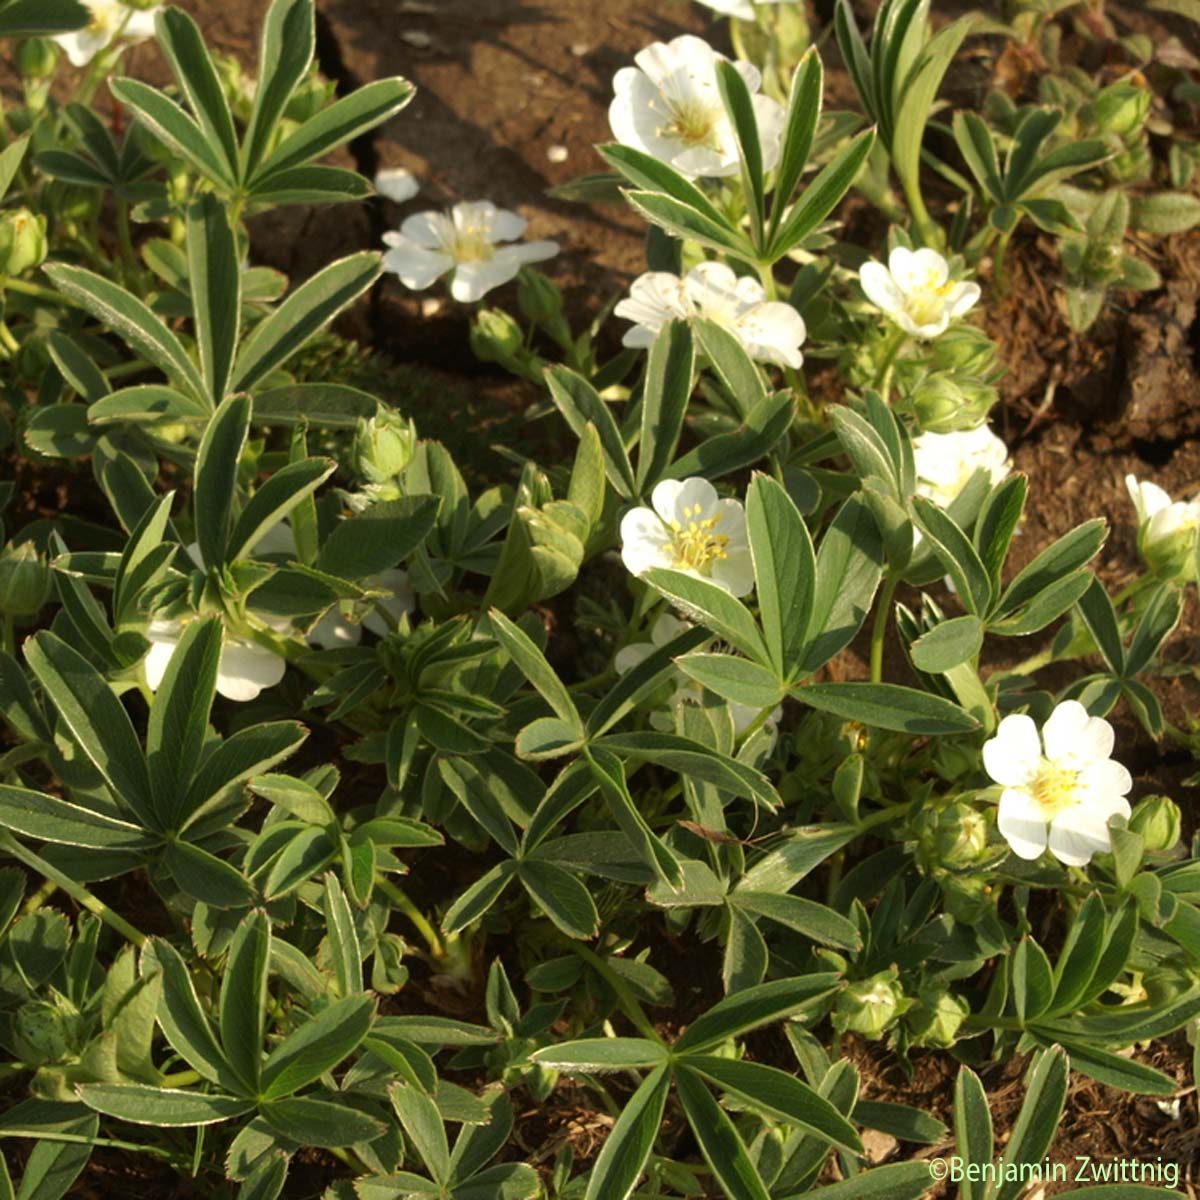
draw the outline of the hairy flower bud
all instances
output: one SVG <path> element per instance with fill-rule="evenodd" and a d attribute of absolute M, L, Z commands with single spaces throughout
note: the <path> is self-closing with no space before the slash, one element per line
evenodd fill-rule
<path fill-rule="evenodd" d="M 893 968 L 861 981 L 850 984 L 839 996 L 832 1017 L 835 1027 L 841 1031 L 856 1032 L 870 1039 L 878 1039 L 912 1002 L 904 997 L 898 981 L 898 972 Z"/>
<path fill-rule="evenodd" d="M 16 546 L 8 545 L 0 553 L 0 612 L 10 617 L 27 617 L 36 614 L 48 599 L 51 583 L 51 577 L 48 565 L 33 543 L 26 541 Z"/>
<path fill-rule="evenodd" d="M 1149 114 L 1151 97 L 1147 90 L 1129 82 L 1117 82 L 1102 90 L 1092 104 L 1092 115 L 1099 132 L 1114 134 L 1126 141 L 1140 133 Z"/>
<path fill-rule="evenodd" d="M 947 1048 L 953 1045 L 963 1022 L 970 1013 L 970 1007 L 966 1000 L 948 993 L 922 995 L 919 1002 L 907 1016 L 906 1021 L 915 1043 L 931 1047 Z"/>
<path fill-rule="evenodd" d="M 955 802 L 943 808 L 925 810 L 919 820 L 918 855 L 924 869 L 928 872 L 941 868 L 960 869 L 976 863 L 986 854 L 988 837 L 987 821 L 981 813 L 965 802 Z"/>
<path fill-rule="evenodd" d="M 1130 817 L 1128 828 L 1143 837 L 1147 851 L 1169 851 L 1179 842 L 1181 834 L 1181 814 L 1178 805 L 1167 796 L 1157 795 L 1146 798 L 1135 807 Z"/>
<path fill-rule="evenodd" d="M 359 420 L 353 450 L 356 470 L 359 476 L 371 483 L 382 484 L 397 477 L 405 470 L 411 461 L 416 441 L 416 431 L 412 422 L 391 410 L 382 409 L 369 420 Z"/>
<path fill-rule="evenodd" d="M 993 887 L 984 879 L 977 876 L 947 876 L 939 880 L 943 895 L 943 900 L 947 913 L 960 923 L 973 926 L 995 910 L 996 901 Z"/>
<path fill-rule="evenodd" d="M 522 351 L 524 336 L 520 326 L 510 315 L 498 309 L 481 309 L 476 315 L 470 330 L 470 343 L 472 351 L 480 360 L 498 362 L 504 364 L 514 362 Z"/>
<path fill-rule="evenodd" d="M 48 247 L 46 232 L 46 219 L 44 215 L 35 215 L 24 207 L 4 214 L 0 219 L 0 274 L 15 276 L 40 265 L 46 258 Z"/>
<path fill-rule="evenodd" d="M 17 61 L 20 72 L 24 78 L 35 80 L 48 78 L 54 74 L 61 54 L 55 43 L 45 38 L 30 38 L 21 42 L 17 55 Z"/>
<path fill-rule="evenodd" d="M 19 1059 L 32 1066 L 61 1061 L 69 1055 L 72 1049 L 72 1033 L 69 1015 L 58 1005 L 50 1001 L 36 1000 L 24 1004 L 14 1016 L 12 1027 L 13 1046 Z"/>

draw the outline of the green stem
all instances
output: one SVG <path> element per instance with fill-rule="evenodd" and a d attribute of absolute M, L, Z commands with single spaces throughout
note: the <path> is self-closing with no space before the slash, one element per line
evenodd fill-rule
<path fill-rule="evenodd" d="M 908 340 L 908 334 L 898 326 L 893 326 L 889 332 L 884 344 L 882 357 L 878 365 L 874 381 L 875 390 L 878 391 L 885 404 L 888 400 L 895 364 L 901 350 Z"/>
<path fill-rule="evenodd" d="M 903 189 L 921 245 L 940 250 L 942 241 L 940 231 L 933 222 L 926 207 L 920 190 L 919 177 L 914 177 L 901 180 Z"/>
<path fill-rule="evenodd" d="M 778 288 L 771 263 L 758 262 L 756 266 L 758 274 L 768 301 L 776 301 L 778 297 Z"/>
<path fill-rule="evenodd" d="M 1009 282 L 1005 266 L 1007 250 L 1014 230 L 1010 229 L 1002 233 L 997 243 L 993 259 L 993 280 L 997 295 L 1003 296 L 1007 294 Z"/>
<path fill-rule="evenodd" d="M 883 652 L 887 625 L 896 588 L 899 582 L 899 577 L 890 572 L 885 577 L 880 593 L 872 630 L 870 654 L 870 682 L 882 682 Z"/>
<path fill-rule="evenodd" d="M 58 889 L 58 885 L 50 880 L 46 880 L 28 899 L 22 909 L 22 915 L 29 915 L 37 911 Z"/>
<path fill-rule="evenodd" d="M 10 356 L 20 352 L 20 344 L 12 333 L 6 321 L 0 317 L 0 343 Z"/>
<path fill-rule="evenodd" d="M 53 865 L 27 849 L 7 832 L 0 832 L 0 848 L 45 878 L 52 881 L 84 908 L 88 909 L 138 948 L 145 947 L 147 937 L 85 888 Z"/>
<path fill-rule="evenodd" d="M 200 1083 L 202 1078 L 199 1073 L 193 1070 L 184 1070 L 163 1076 L 160 1082 L 164 1088 L 181 1088 Z"/>
<path fill-rule="evenodd" d="M 128 202 L 118 197 L 116 204 L 117 230 L 122 259 L 126 272 L 127 282 L 136 283 L 139 273 L 139 268 L 133 243 Z"/>
<path fill-rule="evenodd" d="M 37 299 L 70 307 L 80 307 L 77 303 L 60 293 L 46 287 L 10 277 L 0 276 L 0 292 L 9 290 L 30 296 Z"/>
<path fill-rule="evenodd" d="M 410 921 L 417 929 L 435 957 L 439 959 L 446 959 L 446 950 L 436 931 L 428 920 L 403 891 L 389 879 L 381 875 L 376 877 L 376 885 Z"/>

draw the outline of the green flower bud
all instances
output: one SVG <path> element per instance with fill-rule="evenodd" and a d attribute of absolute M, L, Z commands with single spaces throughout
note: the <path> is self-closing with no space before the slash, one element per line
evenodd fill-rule
<path fill-rule="evenodd" d="M 1151 98 L 1149 91 L 1129 82 L 1118 82 L 1100 91 L 1092 105 L 1092 116 L 1098 130 L 1103 133 L 1115 134 L 1124 140 L 1130 139 L 1141 131 L 1150 110 Z"/>
<path fill-rule="evenodd" d="M 948 875 L 939 880 L 947 913 L 962 924 L 974 925 L 995 910 L 996 901 L 993 887 L 983 879 L 976 876 L 956 876 Z"/>
<path fill-rule="evenodd" d="M 18 1057 L 23 1062 L 34 1065 L 63 1061 L 71 1051 L 71 1025 L 68 1015 L 54 1002 L 38 1000 L 25 1003 L 13 1017 L 13 1045 Z"/>
<path fill-rule="evenodd" d="M 987 853 L 988 830 L 986 818 L 968 803 L 956 802 L 938 810 L 928 810 L 922 814 L 918 853 L 923 868 L 928 873 L 939 868 L 961 869 L 976 863 Z"/>
<path fill-rule="evenodd" d="M 970 1013 L 970 1007 L 966 1000 L 948 993 L 921 996 L 920 1002 L 905 1019 L 916 1044 L 947 1049 L 953 1045 L 963 1022 Z"/>
<path fill-rule="evenodd" d="M 21 42 L 17 55 L 17 61 L 20 72 L 27 79 L 44 79 L 54 75 L 61 54 L 57 45 L 47 38 L 30 38 Z"/>
<path fill-rule="evenodd" d="M 835 1029 L 858 1033 L 869 1039 L 878 1039 L 912 1003 L 905 998 L 898 982 L 898 972 L 893 968 L 852 984 L 839 995 L 832 1017 Z"/>
<path fill-rule="evenodd" d="M 45 260 L 48 249 L 45 216 L 32 214 L 28 209 L 22 208 L 7 213 L 0 217 L 0 274 L 14 277 L 41 264 Z"/>
<path fill-rule="evenodd" d="M 514 361 L 523 349 L 524 336 L 520 326 L 510 315 L 498 309 L 482 309 L 477 312 L 470 331 L 470 344 L 473 352 L 481 361 L 492 361 L 506 364 Z"/>
<path fill-rule="evenodd" d="M 1167 796 L 1157 795 L 1146 798 L 1135 807 L 1130 818 L 1128 828 L 1143 837 L 1147 851 L 1168 851 L 1178 844 L 1181 836 L 1181 816 L 1179 806 Z"/>
<path fill-rule="evenodd" d="M 561 291 L 547 276 L 538 271 L 527 268 L 520 271 L 518 278 L 518 303 L 523 314 L 531 321 L 544 325 L 548 324 L 562 315 L 563 299 Z"/>
<path fill-rule="evenodd" d="M 32 542 L 27 541 L 15 546 L 11 544 L 0 551 L 0 612 L 10 617 L 28 617 L 37 613 L 49 597 L 51 582 L 50 570 L 45 560 Z"/>
<path fill-rule="evenodd" d="M 983 330 L 969 325 L 954 325 L 929 345 L 930 361 L 937 370 L 954 371 L 963 376 L 983 377 L 989 374 L 996 366 L 996 346 Z"/>
<path fill-rule="evenodd" d="M 359 420 L 353 450 L 356 473 L 362 478 L 373 484 L 382 484 L 399 476 L 411 462 L 416 442 L 416 431 L 412 422 L 391 410 L 381 408 L 370 420 Z"/>

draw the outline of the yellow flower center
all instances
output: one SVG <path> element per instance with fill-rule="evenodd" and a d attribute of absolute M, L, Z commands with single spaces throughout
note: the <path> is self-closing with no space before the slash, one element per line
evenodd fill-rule
<path fill-rule="evenodd" d="M 1032 786 L 1033 797 L 1040 806 L 1047 821 L 1067 809 L 1078 803 L 1076 791 L 1078 772 L 1049 762 L 1044 762 Z"/>
<path fill-rule="evenodd" d="M 711 144 L 716 126 L 715 114 L 711 107 L 696 98 L 675 102 L 671 107 L 671 118 L 665 130 L 665 135 L 679 139 L 691 147 Z"/>
<path fill-rule="evenodd" d="M 945 307 L 945 299 L 953 289 L 954 284 L 950 281 L 939 285 L 935 283 L 937 276 L 930 272 L 921 287 L 906 298 L 906 307 L 909 315 L 917 325 L 937 324 L 941 318 Z"/>
<path fill-rule="evenodd" d="M 91 14 L 92 19 L 88 27 L 88 32 L 96 36 L 105 36 L 116 32 L 120 25 L 124 16 L 121 5 L 112 3 L 102 3 L 92 9 Z"/>
<path fill-rule="evenodd" d="M 456 261 L 460 263 L 491 261 L 495 253 L 495 246 L 487 241 L 482 230 L 470 227 L 456 231 L 449 252 Z"/>
<path fill-rule="evenodd" d="M 702 518 L 702 507 L 698 504 L 683 509 L 684 522 L 672 521 L 670 527 L 674 533 L 673 546 L 677 566 L 704 573 L 714 561 L 725 558 L 729 537 L 713 531 L 725 515 L 720 512 L 708 518 Z"/>

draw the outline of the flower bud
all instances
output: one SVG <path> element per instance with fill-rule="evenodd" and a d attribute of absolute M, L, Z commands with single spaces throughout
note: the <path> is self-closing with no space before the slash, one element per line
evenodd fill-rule
<path fill-rule="evenodd" d="M 996 366 L 996 346 L 983 330 L 971 325 L 952 326 L 929 347 L 930 360 L 936 370 L 954 371 L 962 375 L 982 377 L 990 373 Z"/>
<path fill-rule="evenodd" d="M 963 1022 L 970 1013 L 970 1007 L 966 1000 L 948 993 L 922 995 L 920 1002 L 905 1019 L 916 1044 L 947 1049 L 953 1045 Z"/>
<path fill-rule="evenodd" d="M 523 314 L 530 320 L 541 325 L 547 325 L 562 314 L 563 298 L 560 289 L 543 273 L 528 268 L 522 270 L 518 277 L 518 303 Z"/>
<path fill-rule="evenodd" d="M 356 472 L 362 478 L 373 484 L 382 484 L 395 478 L 405 470 L 411 461 L 416 441 L 416 432 L 413 423 L 392 410 L 382 408 L 369 420 L 359 420 L 353 449 Z"/>
<path fill-rule="evenodd" d="M 994 889 L 983 879 L 977 876 L 958 876 L 948 875 L 939 880 L 946 912 L 961 924 L 974 925 L 994 911 L 996 903 Z"/>
<path fill-rule="evenodd" d="M 1190 502 L 1174 501 L 1161 488 L 1149 481 L 1139 481 L 1132 475 L 1127 475 L 1126 484 L 1137 511 L 1139 526 L 1137 539 L 1139 552 L 1146 563 L 1156 575 L 1184 583 L 1197 581 L 1196 546 L 1200 530 L 1200 497 Z"/>
<path fill-rule="evenodd" d="M 1140 132 L 1149 113 L 1151 97 L 1148 91 L 1129 82 L 1117 82 L 1102 90 L 1092 104 L 1092 115 L 1098 131 L 1114 134 L 1126 141 Z"/>
<path fill-rule="evenodd" d="M 24 1063 L 36 1065 L 62 1061 L 71 1051 L 71 1025 L 68 1014 L 51 1001 L 34 1000 L 24 1004 L 14 1015 L 12 1029 L 13 1045 L 18 1058 Z"/>
<path fill-rule="evenodd" d="M 46 79 L 53 75 L 57 67 L 60 55 L 59 47 L 48 38 L 29 38 L 21 42 L 17 55 L 17 62 L 21 75 L 27 79 Z"/>
<path fill-rule="evenodd" d="M 36 614 L 48 599 L 51 585 L 51 573 L 46 561 L 32 542 L 26 541 L 16 546 L 8 545 L 0 553 L 0 612 L 9 617 L 27 617 Z"/>
<path fill-rule="evenodd" d="M 1130 818 L 1128 828 L 1142 837 L 1148 851 L 1166 851 L 1171 849 L 1179 842 L 1181 835 L 1181 816 L 1179 806 L 1167 796 L 1157 795 L 1146 798 L 1135 807 Z"/>
<path fill-rule="evenodd" d="M 987 850 L 988 830 L 986 818 L 969 804 L 962 802 L 955 802 L 939 810 L 927 810 L 922 815 L 918 846 L 918 855 L 926 872 L 941 868 L 959 869 L 973 865 L 983 857 Z"/>
<path fill-rule="evenodd" d="M 46 258 L 48 247 L 46 232 L 46 218 L 42 215 L 35 215 L 24 207 L 4 214 L 0 219 L 0 274 L 15 277 L 32 268 L 39 266 Z"/>
<path fill-rule="evenodd" d="M 470 344 L 473 352 L 481 361 L 495 361 L 503 364 L 513 362 L 522 350 L 524 337 L 520 326 L 511 316 L 499 309 L 481 309 L 476 315 L 470 331 Z"/>
<path fill-rule="evenodd" d="M 898 982 L 898 972 L 893 968 L 868 979 L 851 984 L 839 996 L 832 1017 L 835 1027 L 841 1031 L 860 1033 L 869 1039 L 877 1039 L 888 1029 L 911 1002 L 906 1002 Z"/>

